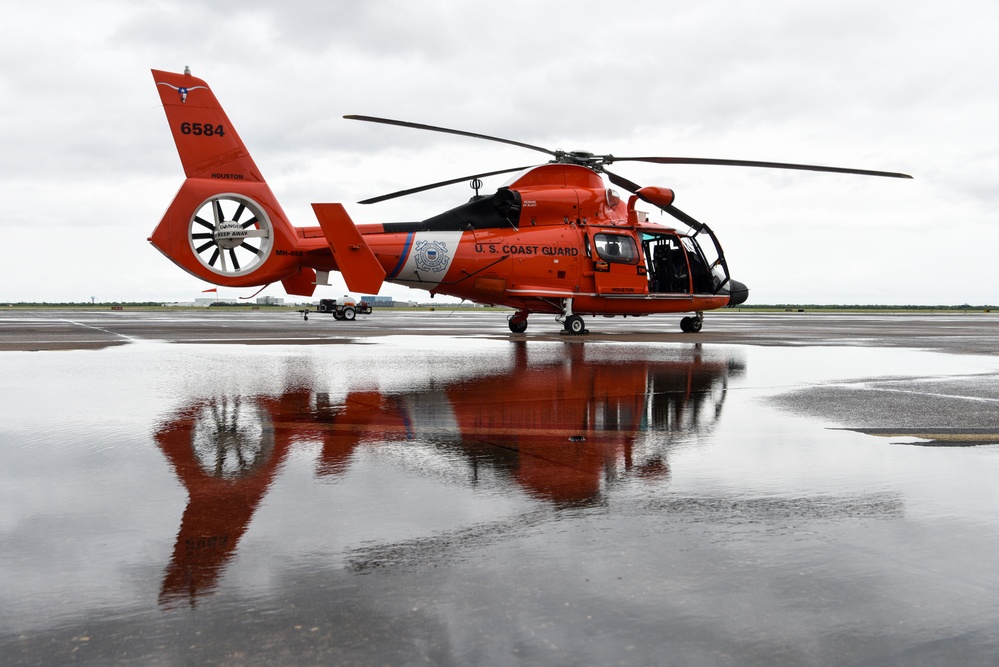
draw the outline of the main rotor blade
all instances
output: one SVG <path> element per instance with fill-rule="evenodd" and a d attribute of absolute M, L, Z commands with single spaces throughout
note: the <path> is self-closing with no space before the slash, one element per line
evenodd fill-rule
<path fill-rule="evenodd" d="M 523 170 L 536 165 L 528 165 L 519 167 L 500 170 L 470 175 L 399 191 L 384 195 L 363 200 L 357 203 L 362 204 L 371 204 L 428 190 L 472 179 Z"/>
<path fill-rule="evenodd" d="M 451 134 L 487 140 L 521 147 L 556 156 L 556 152 L 545 148 L 517 141 L 476 133 L 460 130 L 405 121 L 360 115 L 344 115 L 343 119 L 357 120 L 392 125 L 414 129 L 418 129 Z"/>
<path fill-rule="evenodd" d="M 688 226 L 698 232 L 704 227 L 704 225 L 689 215 L 672 205 L 669 205 L 663 210 Z"/>
<path fill-rule="evenodd" d="M 612 162 L 635 161 L 664 164 L 732 166 L 815 171 L 897 178 L 913 179 L 911 175 L 902 173 L 846 168 L 788 163 L 759 161 L 701 158 L 677 157 L 621 157 L 613 156 Z"/>
<path fill-rule="evenodd" d="M 607 175 L 612 184 L 616 185 L 632 193 L 635 193 L 642 187 L 637 184 L 602 167 L 602 172 Z"/>

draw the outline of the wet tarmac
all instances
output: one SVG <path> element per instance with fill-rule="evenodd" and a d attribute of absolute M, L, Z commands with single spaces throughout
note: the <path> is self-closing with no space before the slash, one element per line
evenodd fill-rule
<path fill-rule="evenodd" d="M 550 318 L 532 318 L 528 334 L 508 334 L 503 312 L 380 312 L 353 323 L 274 312 L 98 312 L 0 311 L 0 664 L 176 664 L 995 665 L 999 659 L 999 485 L 999 316 L 984 313 L 943 315 L 709 314 L 701 334 L 682 334 L 674 318 L 589 319 L 590 337 L 566 337 Z"/>

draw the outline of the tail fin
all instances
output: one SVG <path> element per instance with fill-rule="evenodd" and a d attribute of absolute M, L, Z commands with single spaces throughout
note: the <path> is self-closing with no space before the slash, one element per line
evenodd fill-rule
<path fill-rule="evenodd" d="M 188 178 L 208 178 L 257 182 L 265 182 L 238 134 L 211 90 L 203 80 L 194 77 L 187 71 L 183 74 L 152 70 L 153 75 L 185 173 Z"/>
<path fill-rule="evenodd" d="M 215 96 L 205 82 L 190 75 L 152 70 L 187 179 L 149 240 L 156 248 L 189 273 L 214 284 L 236 287 L 252 287 L 282 281 L 289 293 L 310 296 L 314 292 L 315 272 L 302 264 L 297 235 Z"/>

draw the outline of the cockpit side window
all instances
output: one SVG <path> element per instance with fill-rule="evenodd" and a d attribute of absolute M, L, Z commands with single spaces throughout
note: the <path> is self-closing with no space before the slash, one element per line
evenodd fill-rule
<path fill-rule="evenodd" d="M 619 234 L 598 233 L 593 236 L 593 243 L 597 256 L 603 261 L 628 264 L 638 264 L 639 256 L 637 245 L 632 237 Z"/>

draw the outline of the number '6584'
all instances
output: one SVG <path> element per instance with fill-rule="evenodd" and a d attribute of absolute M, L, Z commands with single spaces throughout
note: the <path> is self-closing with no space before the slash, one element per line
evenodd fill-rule
<path fill-rule="evenodd" d="M 198 123 L 182 122 L 180 128 L 182 134 L 200 136 L 225 136 L 224 125 L 213 125 L 209 123 Z"/>

